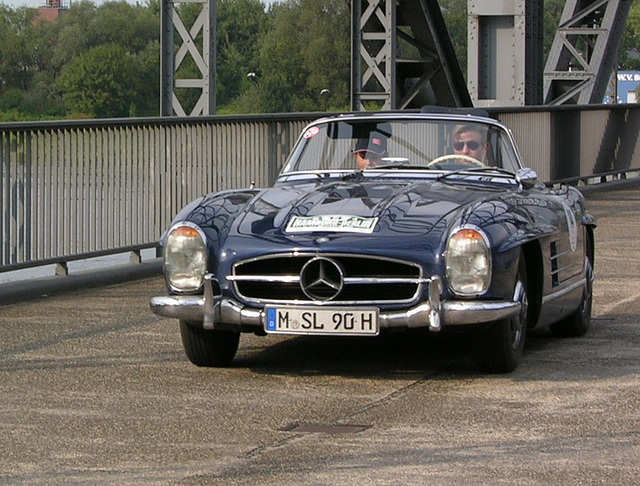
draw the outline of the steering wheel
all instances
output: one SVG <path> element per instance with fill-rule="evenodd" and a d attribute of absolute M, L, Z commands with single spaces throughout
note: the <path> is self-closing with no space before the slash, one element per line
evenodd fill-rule
<path fill-rule="evenodd" d="M 449 160 L 462 160 L 472 165 L 479 167 L 486 167 L 483 163 L 472 157 L 467 155 L 459 154 L 447 154 L 435 158 L 427 164 L 427 167 L 431 167 L 439 164 L 442 162 Z"/>

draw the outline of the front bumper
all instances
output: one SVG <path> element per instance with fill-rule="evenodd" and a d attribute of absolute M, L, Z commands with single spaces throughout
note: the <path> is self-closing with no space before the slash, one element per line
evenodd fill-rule
<path fill-rule="evenodd" d="M 381 311 L 379 315 L 380 328 L 416 328 L 427 327 L 433 331 L 440 331 L 443 326 L 454 326 L 479 324 L 517 316 L 522 312 L 522 306 L 518 285 L 512 301 L 441 301 L 442 283 L 439 277 L 432 277 L 429 282 L 429 300 L 413 308 L 397 311 Z M 205 329 L 214 329 L 223 326 L 227 329 L 231 327 L 239 330 L 261 330 L 265 328 L 266 316 L 263 309 L 247 307 L 231 299 L 213 294 L 211 280 L 206 279 L 204 295 L 181 295 L 153 297 L 150 304 L 152 311 L 157 315 L 195 322 L 202 322 Z"/>

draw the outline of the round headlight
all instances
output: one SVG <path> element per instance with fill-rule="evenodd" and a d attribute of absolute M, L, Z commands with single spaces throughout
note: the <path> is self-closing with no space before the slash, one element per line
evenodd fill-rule
<path fill-rule="evenodd" d="M 164 261 L 165 277 L 170 287 L 179 292 L 192 292 L 197 290 L 202 286 L 207 268 L 207 254 L 204 234 L 196 225 L 181 223 L 172 228 L 167 236 L 164 253 Z"/>
<path fill-rule="evenodd" d="M 487 238 L 480 230 L 464 228 L 455 232 L 450 236 L 445 254 L 447 279 L 450 289 L 455 293 L 462 296 L 476 296 L 486 292 L 490 284 L 491 274 L 491 257 Z"/>

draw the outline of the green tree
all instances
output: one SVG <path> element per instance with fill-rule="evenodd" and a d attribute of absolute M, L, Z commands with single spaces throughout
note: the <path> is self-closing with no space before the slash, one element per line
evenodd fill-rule
<path fill-rule="evenodd" d="M 564 7 L 565 0 L 545 0 L 544 5 L 544 25 L 543 29 L 544 31 L 543 44 L 544 62 L 546 62 L 558 28 Z"/>
<path fill-rule="evenodd" d="M 632 3 L 630 10 L 629 15 L 621 45 L 618 62 L 620 70 L 640 70 L 640 4 L 638 1 Z"/>
<path fill-rule="evenodd" d="M 218 0 L 217 37 L 217 101 L 219 106 L 230 105 L 243 92 L 250 88 L 251 78 L 248 74 L 253 73 L 258 69 L 258 55 L 261 38 L 267 29 L 268 18 L 261 0 Z"/>
<path fill-rule="evenodd" d="M 467 36 L 467 26 L 468 22 L 467 13 L 467 0 L 440 0 L 439 3 L 449 36 L 453 45 L 457 59 L 463 73 L 467 72 L 467 47 L 468 43 Z"/>
<path fill-rule="evenodd" d="M 303 29 L 299 22 L 300 6 L 291 1 L 286 4 L 272 6 L 273 22 L 273 27 L 266 36 L 260 52 L 260 67 L 258 71 L 257 87 L 259 95 L 259 103 L 258 110 L 264 112 L 287 112 L 294 111 L 294 98 L 304 91 L 307 77 L 309 73 L 304 65 L 304 61 L 300 47 L 302 40 L 299 35 Z"/>
<path fill-rule="evenodd" d="M 34 21 L 39 10 L 22 8 L 13 11 L 0 4 L 0 109 L 7 110 L 9 106 L 21 118 L 29 114 L 36 119 L 42 117 L 64 117 L 68 110 L 62 97 L 76 109 L 83 112 L 88 110 L 87 92 L 70 93 L 70 66 L 78 67 L 78 58 L 86 60 L 92 56 L 85 57 L 93 48 L 109 45 L 118 45 L 124 53 L 123 63 L 134 63 L 138 72 L 129 81 L 126 92 L 121 96 L 129 99 L 129 106 L 126 110 L 118 109 L 118 116 L 126 116 L 130 112 L 142 116 L 159 115 L 159 74 L 160 58 L 159 35 L 160 27 L 159 0 L 150 0 L 147 6 L 140 4 L 132 5 L 124 1 L 106 2 L 97 7 L 92 2 L 84 0 L 75 3 L 54 21 Z M 102 94 L 108 90 L 114 79 L 108 79 L 104 89 L 95 91 Z M 94 108 L 105 105 L 104 101 L 96 100 Z M 2 92 L 15 89 L 20 93 L 12 91 L 5 99 Z M 82 110 L 77 107 L 80 99 L 85 99 Z M 66 79 L 59 81 L 62 71 L 66 72 Z M 91 77 L 96 77 L 100 71 L 96 71 Z M 89 76 L 87 72 L 81 71 L 82 75 Z M 59 91 L 64 86 L 65 92 Z"/>
<path fill-rule="evenodd" d="M 157 40 L 148 43 L 145 49 L 141 52 L 135 55 L 134 58 L 138 63 L 139 69 L 134 103 L 137 110 L 136 116 L 160 116 L 160 42 Z"/>
<path fill-rule="evenodd" d="M 245 96 L 259 101 L 258 111 L 267 112 L 309 111 L 341 109 L 349 106 L 350 53 L 350 2 L 346 0 L 290 0 L 271 5 L 269 12 L 273 23 L 265 37 L 259 56 L 259 67 L 257 71 L 256 86 L 257 95 L 249 90 Z"/>
<path fill-rule="evenodd" d="M 87 0 L 83 0 L 73 4 L 70 9 L 53 22 L 44 22 L 43 27 L 43 37 L 46 37 L 51 46 L 51 57 L 49 61 L 54 74 L 58 75 L 63 68 L 75 58 L 86 53 L 92 45 L 91 33 L 89 29 L 92 20 L 95 16 L 97 8 L 93 3 Z"/>
<path fill-rule="evenodd" d="M 149 44 L 159 40 L 160 30 L 160 16 L 151 9 L 141 4 L 132 5 L 123 0 L 106 2 L 97 8 L 88 25 L 87 30 L 90 39 L 87 45 L 90 48 L 105 44 L 116 44 L 122 46 L 130 53 L 139 53 L 145 50 Z"/>
<path fill-rule="evenodd" d="M 41 29 L 41 35 L 52 47 L 51 65 L 58 71 L 78 56 L 86 53 L 89 49 L 106 44 L 114 44 L 122 46 L 127 52 L 135 54 L 144 51 L 149 43 L 158 42 L 160 33 L 160 19 L 159 12 L 140 4 L 132 5 L 124 1 L 109 1 L 98 6 L 87 0 L 82 0 L 72 4 L 71 8 L 54 22 L 44 23 Z"/>
<path fill-rule="evenodd" d="M 86 53 L 75 59 L 64 68 L 59 79 L 59 87 L 64 96 L 68 108 L 71 112 L 99 118 L 125 117 L 130 116 L 131 110 L 137 110 L 136 102 L 140 100 L 137 91 L 140 84 L 139 74 L 141 66 L 140 62 L 132 56 L 121 46 L 114 44 L 106 44 L 91 49 Z"/>
<path fill-rule="evenodd" d="M 0 95 L 4 91 L 10 89 L 26 90 L 34 72 L 34 57 L 33 46 L 28 45 L 28 33 L 33 30 L 31 20 L 36 10 L 24 8 L 12 10 L 0 4 Z"/>

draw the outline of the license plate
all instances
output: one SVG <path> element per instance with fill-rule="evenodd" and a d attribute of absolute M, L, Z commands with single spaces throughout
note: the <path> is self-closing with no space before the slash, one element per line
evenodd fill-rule
<path fill-rule="evenodd" d="M 266 318 L 265 330 L 269 333 L 317 335 L 367 335 L 374 336 L 379 333 L 378 308 L 340 308 L 336 307 L 322 308 L 288 306 L 266 307 Z"/>

